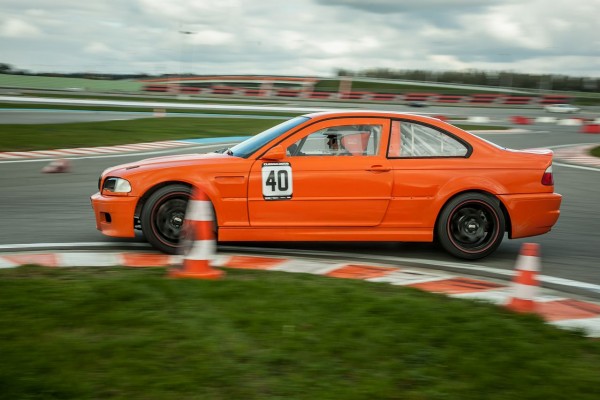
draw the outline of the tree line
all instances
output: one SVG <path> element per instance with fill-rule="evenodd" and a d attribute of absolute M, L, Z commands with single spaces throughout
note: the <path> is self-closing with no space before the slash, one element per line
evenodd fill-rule
<path fill-rule="evenodd" d="M 508 71 L 497 72 L 476 70 L 458 71 L 396 70 L 382 68 L 353 71 L 345 69 L 337 69 L 335 74 L 339 77 L 356 77 L 384 79 L 396 79 L 429 82 L 435 82 L 457 84 L 462 84 L 543 90 L 594 92 L 600 92 L 600 78 L 576 77 L 566 75 L 546 74 L 531 74 Z M 0 74 L 79 78 L 105 80 L 162 78 L 188 76 L 197 76 L 191 73 L 179 74 L 168 74 L 152 75 L 144 73 L 132 74 L 108 74 L 84 72 L 72 73 L 49 73 L 45 72 L 35 73 L 18 69 L 6 63 L 0 63 Z"/>
<path fill-rule="evenodd" d="M 600 92 L 600 78 L 580 77 L 574 77 L 565 75 L 547 74 L 531 74 L 508 71 L 495 72 L 475 70 L 459 71 L 437 71 L 415 70 L 395 70 L 384 68 L 377 68 L 358 71 L 352 71 L 340 68 L 336 71 L 338 77 L 357 77 L 387 79 L 394 79 L 460 84 L 509 87 L 529 89 L 567 91 Z"/>

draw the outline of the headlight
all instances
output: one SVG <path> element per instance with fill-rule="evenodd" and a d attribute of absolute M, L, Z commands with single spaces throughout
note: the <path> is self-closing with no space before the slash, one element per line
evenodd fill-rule
<path fill-rule="evenodd" d="M 131 191 L 131 187 L 130 183 L 126 180 L 121 178 L 109 177 L 104 182 L 103 189 L 115 193 L 128 193 Z"/>

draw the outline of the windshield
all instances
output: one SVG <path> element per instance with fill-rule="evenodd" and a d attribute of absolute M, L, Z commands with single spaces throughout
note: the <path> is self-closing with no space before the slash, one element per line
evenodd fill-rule
<path fill-rule="evenodd" d="M 301 116 L 286 121 L 260 133 L 236 145 L 228 150 L 228 154 L 243 158 L 247 158 L 267 143 L 280 136 L 284 133 L 306 121 L 310 118 Z"/>

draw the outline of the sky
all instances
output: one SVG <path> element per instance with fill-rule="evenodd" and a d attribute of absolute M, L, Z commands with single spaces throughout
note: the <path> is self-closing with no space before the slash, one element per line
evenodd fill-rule
<path fill-rule="evenodd" d="M 333 77 L 338 69 L 357 71 L 378 68 L 397 70 L 455 71 L 476 70 L 600 77 L 600 37 L 599 30 L 600 0 L 87 0 L 1 0 L 0 5 L 0 61 L 17 69 L 35 72 L 83 72 L 167 74 L 190 73 L 200 75 L 243 74 Z"/>

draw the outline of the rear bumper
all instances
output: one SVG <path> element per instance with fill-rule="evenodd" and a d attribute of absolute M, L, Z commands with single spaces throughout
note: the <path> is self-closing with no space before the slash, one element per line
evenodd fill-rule
<path fill-rule="evenodd" d="M 134 226 L 134 215 L 135 209 L 138 199 L 137 197 L 103 196 L 99 193 L 95 193 L 91 198 L 91 203 L 95 216 L 97 229 L 107 236 L 118 237 L 135 237 Z"/>
<path fill-rule="evenodd" d="M 508 233 L 510 238 L 519 238 L 538 235 L 549 232 L 559 218 L 562 196 L 555 193 L 542 193 L 536 194 L 502 195 L 498 196 L 505 206 L 510 217 L 512 230 Z"/>

